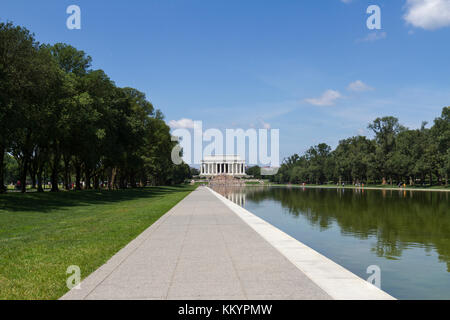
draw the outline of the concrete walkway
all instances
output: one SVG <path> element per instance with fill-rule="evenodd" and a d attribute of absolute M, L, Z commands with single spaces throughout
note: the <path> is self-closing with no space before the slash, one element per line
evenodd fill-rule
<path fill-rule="evenodd" d="M 266 222 L 209 189 L 201 187 L 188 196 L 171 210 L 81 283 L 81 289 L 73 289 L 60 299 L 77 299 L 174 299 L 179 300 L 196 299 L 200 300 L 315 299 L 392 299 L 392 297 L 279 230 Z"/>
<path fill-rule="evenodd" d="M 236 299 L 331 299 L 328 295 L 251 228 L 206 188 L 200 188 L 192 193 L 99 269 L 82 282 L 80 290 L 73 289 L 61 299 Z"/>

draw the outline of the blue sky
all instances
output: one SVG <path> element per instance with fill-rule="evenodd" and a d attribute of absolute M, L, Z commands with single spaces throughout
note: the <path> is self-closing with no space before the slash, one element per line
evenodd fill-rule
<path fill-rule="evenodd" d="M 256 128 L 267 127 L 280 129 L 280 158 L 305 151 L 309 146 L 323 142 L 336 146 L 339 140 L 358 134 L 368 135 L 367 125 L 378 116 L 392 115 L 398 117 L 403 124 L 412 128 L 420 127 L 422 120 L 430 122 L 439 115 L 442 108 L 450 104 L 450 0 L 321 0 L 264 1 L 250 0 L 171 0 L 85 1 L 45 0 L 41 1 L 3 0 L 0 4 L 0 19 L 12 21 L 33 31 L 40 42 L 48 43 L 65 42 L 89 53 L 93 58 L 93 67 L 104 70 L 118 86 L 131 86 L 145 92 L 154 105 L 163 111 L 167 121 L 179 126 L 190 122 L 177 123 L 179 119 L 202 120 L 204 128 Z M 82 13 L 82 30 L 66 29 L 66 8 L 73 3 L 81 7 Z M 368 30 L 366 9 L 371 3 L 381 7 L 382 30 Z"/>

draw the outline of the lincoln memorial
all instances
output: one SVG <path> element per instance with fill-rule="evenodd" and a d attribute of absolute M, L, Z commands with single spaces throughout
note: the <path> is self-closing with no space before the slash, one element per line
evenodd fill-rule
<path fill-rule="evenodd" d="M 245 176 L 245 160 L 241 160 L 239 156 L 235 155 L 219 155 L 215 156 L 211 156 L 205 157 L 201 164 L 200 171 L 200 176 L 218 176 L 222 175 L 237 176 Z"/>

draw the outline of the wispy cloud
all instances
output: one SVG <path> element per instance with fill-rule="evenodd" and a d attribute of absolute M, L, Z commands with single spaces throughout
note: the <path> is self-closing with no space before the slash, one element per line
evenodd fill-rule
<path fill-rule="evenodd" d="M 409 24 L 415 27 L 424 29 L 429 30 L 433 30 L 444 27 L 450 26 L 450 0 L 407 0 L 406 7 L 406 12 L 404 16 L 404 20 Z"/>
<path fill-rule="evenodd" d="M 353 81 L 355 82 L 350 83 L 347 89 L 350 91 L 356 92 L 360 92 L 371 91 L 375 89 L 371 87 L 360 80 Z"/>
<path fill-rule="evenodd" d="M 384 39 L 387 37 L 387 33 L 383 31 L 381 32 L 372 32 L 368 34 L 363 38 L 355 40 L 357 41 L 355 42 L 372 42 Z"/>
<path fill-rule="evenodd" d="M 188 119 L 185 118 L 178 120 L 171 120 L 168 125 L 173 129 L 193 129 L 194 127 L 194 122 L 192 119 Z"/>
<path fill-rule="evenodd" d="M 331 106 L 335 104 L 336 100 L 337 100 L 343 97 L 342 96 L 339 91 L 329 89 L 323 93 L 321 97 L 317 98 L 311 98 L 304 100 L 308 103 L 317 106 Z"/>
<path fill-rule="evenodd" d="M 272 128 L 271 124 L 266 122 L 261 118 L 259 118 L 258 120 L 257 118 L 257 123 L 252 122 L 252 123 L 249 124 L 250 129 L 251 128 L 258 128 L 270 130 Z"/>

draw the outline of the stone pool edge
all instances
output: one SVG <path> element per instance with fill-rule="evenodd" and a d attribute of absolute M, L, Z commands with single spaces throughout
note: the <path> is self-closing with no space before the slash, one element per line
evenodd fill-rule
<path fill-rule="evenodd" d="M 220 200 L 263 238 L 275 248 L 323 290 L 334 299 L 339 300 L 396 300 L 395 298 L 377 287 L 364 280 L 335 262 L 295 239 L 279 229 L 245 209 L 232 202 L 208 187 L 207 189 Z"/>

